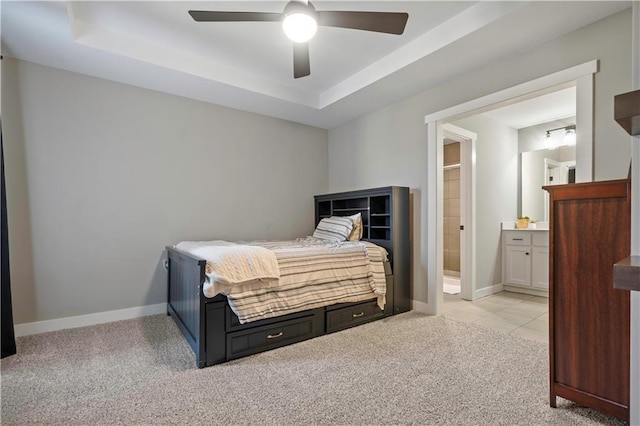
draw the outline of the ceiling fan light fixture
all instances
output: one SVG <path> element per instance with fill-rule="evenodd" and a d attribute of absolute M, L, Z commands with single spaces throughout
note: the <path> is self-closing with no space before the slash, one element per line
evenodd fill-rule
<path fill-rule="evenodd" d="M 301 43 L 310 40 L 315 34 L 317 30 L 317 23 L 314 17 L 307 13 L 301 12 L 297 12 L 286 15 L 283 21 L 283 29 L 288 38 L 295 42 Z"/>
<path fill-rule="evenodd" d="M 280 22 L 287 37 L 293 41 L 293 75 L 296 79 L 310 75 L 309 46 L 308 41 L 313 38 L 319 26 L 358 30 L 397 35 L 403 34 L 408 18 L 408 13 L 401 12 L 350 11 L 346 10 L 332 11 L 323 10 L 318 12 L 309 0 L 290 0 L 286 5 L 282 13 L 268 12 L 188 10 L 189 15 L 197 22 Z"/>

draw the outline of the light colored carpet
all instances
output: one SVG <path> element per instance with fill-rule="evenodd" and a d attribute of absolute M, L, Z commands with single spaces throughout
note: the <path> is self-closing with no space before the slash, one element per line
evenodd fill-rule
<path fill-rule="evenodd" d="M 548 348 L 545 344 L 439 317 L 407 313 L 268 352 L 203 369 L 195 368 L 193 354 L 170 317 L 163 315 L 38 335 L 18 339 L 18 354 L 1 361 L 2 425 L 44 424 L 71 425 L 243 424 L 278 425 L 324 424 L 355 425 L 393 424 L 458 425 L 554 425 L 623 424 L 615 419 L 561 400 L 557 409 L 550 408 L 548 401 Z"/>

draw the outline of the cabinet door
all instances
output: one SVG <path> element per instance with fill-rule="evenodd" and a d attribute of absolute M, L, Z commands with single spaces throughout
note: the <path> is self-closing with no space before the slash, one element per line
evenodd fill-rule
<path fill-rule="evenodd" d="M 508 245 L 506 248 L 506 284 L 530 287 L 530 273 L 531 263 L 530 246 L 512 246 Z"/>
<path fill-rule="evenodd" d="M 549 285 L 549 271 L 548 267 L 549 263 L 549 251 L 548 247 L 532 247 L 531 274 L 531 284 L 533 288 L 544 290 L 548 291 Z"/>

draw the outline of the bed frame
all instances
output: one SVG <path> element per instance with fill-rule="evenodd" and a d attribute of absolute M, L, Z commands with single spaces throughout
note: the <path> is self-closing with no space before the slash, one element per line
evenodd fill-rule
<path fill-rule="evenodd" d="M 410 310 L 409 255 L 409 190 L 405 187 L 387 187 L 367 190 L 316 196 L 316 225 L 322 217 L 330 215 L 348 215 L 361 212 L 364 226 L 363 240 L 370 241 L 386 248 L 389 253 L 389 262 L 385 262 L 387 292 L 385 310 L 380 309 L 375 298 L 364 302 L 336 304 L 267 319 L 241 324 L 222 294 L 208 299 L 203 293 L 206 260 L 197 257 L 171 246 L 167 246 L 168 272 L 168 314 L 173 318 L 195 353 L 196 365 L 201 368 L 298 342 L 365 323 Z"/>

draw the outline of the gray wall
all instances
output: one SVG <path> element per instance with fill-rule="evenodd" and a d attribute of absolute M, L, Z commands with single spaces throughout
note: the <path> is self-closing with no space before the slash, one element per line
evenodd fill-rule
<path fill-rule="evenodd" d="M 311 235 L 314 223 L 313 195 L 328 191 L 327 131 L 294 123 L 217 106 L 7 58 L 2 61 L 2 103 L 9 218 L 13 299 L 16 324 L 166 302 L 166 274 L 161 265 L 164 246 L 191 239 L 275 239 Z"/>
<path fill-rule="evenodd" d="M 391 105 L 329 131 L 329 191 L 345 190 L 382 185 L 398 184 L 409 186 L 417 197 L 423 197 L 427 182 L 426 134 L 425 115 L 474 99 L 595 59 L 600 61 L 600 71 L 595 75 L 594 162 L 596 181 L 626 177 L 630 156 L 629 138 L 613 119 L 613 96 L 631 90 L 631 9 L 622 12 L 572 32 L 535 48 L 500 60 L 466 74 L 454 77 L 448 82 L 403 101 Z M 413 298 L 420 302 L 428 302 L 426 270 L 427 258 L 425 236 L 422 231 L 426 226 L 426 214 L 419 200 L 413 202 Z M 477 181 L 478 188 L 493 185 L 493 181 Z M 484 252 L 479 238 L 477 253 Z M 451 69 L 455 71 L 455 64 L 451 64 Z"/>

